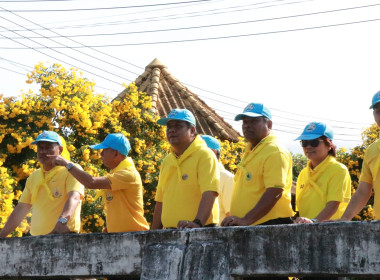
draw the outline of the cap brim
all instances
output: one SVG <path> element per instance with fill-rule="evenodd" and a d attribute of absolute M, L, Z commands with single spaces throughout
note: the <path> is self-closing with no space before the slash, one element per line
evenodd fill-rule
<path fill-rule="evenodd" d="M 309 134 L 307 135 L 302 135 L 296 138 L 294 141 L 299 140 L 311 140 L 316 139 L 324 135 Z"/>
<path fill-rule="evenodd" d="M 98 149 L 103 149 L 110 148 L 106 146 L 102 143 L 99 144 L 91 145 L 89 146 L 90 148 L 100 150 Z"/>
<path fill-rule="evenodd" d="M 170 120 L 171 120 L 173 119 L 166 118 L 162 118 L 158 120 L 157 119 L 157 124 L 161 125 L 165 125 L 164 126 L 168 124 L 166 123 Z"/>
<path fill-rule="evenodd" d="M 38 139 L 40 140 L 36 140 L 30 143 L 35 145 L 39 142 L 45 142 L 58 143 L 61 147 L 61 143 L 55 140 L 47 139 Z"/>
<path fill-rule="evenodd" d="M 243 118 L 247 116 L 248 117 L 259 117 L 263 116 L 263 115 L 251 112 L 245 112 L 247 113 L 243 113 L 236 115 L 235 120 L 236 121 L 242 120 Z"/>
<path fill-rule="evenodd" d="M 369 109 L 373 109 L 373 107 L 379 103 L 380 103 L 380 100 L 370 106 Z"/>

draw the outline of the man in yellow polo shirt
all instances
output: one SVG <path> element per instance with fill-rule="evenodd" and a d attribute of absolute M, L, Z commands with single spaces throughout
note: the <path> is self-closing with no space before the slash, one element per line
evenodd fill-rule
<path fill-rule="evenodd" d="M 289 151 L 279 143 L 276 137 L 271 133 L 272 125 L 272 118 L 270 110 L 261 103 L 251 103 L 245 108 L 243 113 L 236 116 L 234 121 L 243 120 L 242 130 L 247 144 L 236 174 L 234 187 L 231 204 L 231 216 L 225 218 L 221 226 L 267 225 L 284 224 L 288 224 L 292 223 L 291 217 L 293 213 L 291 206 L 291 196 L 290 191 L 292 183 L 292 159 Z"/>
<path fill-rule="evenodd" d="M 359 185 L 356 191 L 352 197 L 345 211 L 340 220 L 341 221 L 351 221 L 353 217 L 359 213 L 367 203 L 372 193 L 372 188 L 374 192 L 374 207 L 373 207 L 375 219 L 379 221 L 380 215 L 380 171 L 380 142 L 379 139 L 374 142 L 366 149 L 360 177 L 359 180 Z M 371 109 L 373 109 L 373 115 L 376 123 L 380 128 L 380 91 L 373 95 Z"/>
<path fill-rule="evenodd" d="M 173 228 L 196 228 L 204 226 L 215 226 L 218 222 L 218 208 L 214 201 L 218 195 L 219 175 L 217 162 L 216 158 L 201 137 L 196 135 L 196 123 L 193 115 L 188 109 L 174 109 L 169 113 L 168 117 L 159 119 L 157 123 L 161 125 L 166 125 L 166 135 L 171 147 L 170 155 L 166 156 L 162 164 L 155 198 L 156 202 L 152 227 L 152 229 Z"/>
<path fill-rule="evenodd" d="M 63 167 L 58 167 L 53 164 L 53 158 L 61 154 L 63 150 L 61 137 L 55 132 L 51 131 L 43 131 L 32 144 L 37 144 L 37 158 L 41 166 L 41 168 L 32 173 L 27 180 L 25 188 L 16 206 L 4 227 L 0 233 L 1 238 L 9 235 L 21 222 L 32 207 L 32 215 L 30 231 L 31 235 L 43 235 L 51 233 L 60 233 L 79 232 L 81 220 L 80 222 L 81 199 L 84 194 L 84 188 L 74 177 L 70 175 L 67 169 Z"/>
<path fill-rule="evenodd" d="M 106 216 L 107 232 L 117 232 L 140 231 L 149 229 L 149 226 L 144 216 L 142 183 L 140 175 L 136 169 L 131 158 L 127 156 L 131 148 L 128 140 L 121 132 L 108 135 L 102 143 L 90 146 L 93 149 L 102 149 L 101 156 L 104 165 L 112 170 L 108 175 L 100 177 L 94 177 L 77 167 L 72 163 L 60 156 L 56 156 L 54 160 L 55 165 L 65 166 L 73 176 L 87 188 L 92 189 L 103 189 L 105 193 L 103 200 L 105 197 L 107 211 Z"/>

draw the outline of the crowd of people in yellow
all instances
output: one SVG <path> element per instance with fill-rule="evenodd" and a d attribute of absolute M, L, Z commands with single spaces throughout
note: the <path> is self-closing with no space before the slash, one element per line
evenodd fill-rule
<path fill-rule="evenodd" d="M 159 119 L 157 123 L 166 127 L 167 139 L 171 147 L 170 153 L 163 159 L 155 198 L 156 202 L 151 229 L 190 228 L 225 226 L 244 226 L 323 222 L 332 220 L 349 221 L 363 208 L 374 190 L 374 211 L 376 219 L 380 214 L 380 203 L 378 171 L 380 167 L 380 141 L 374 142 L 366 151 L 358 188 L 351 200 L 351 181 L 347 168 L 336 160 L 336 147 L 333 142 L 334 134 L 329 126 L 321 122 L 309 123 L 298 138 L 308 159 L 307 165 L 299 174 L 296 185 L 296 210 L 291 207 L 292 166 L 292 156 L 272 132 L 272 116 L 270 110 L 261 103 L 251 103 L 234 119 L 242 122 L 242 130 L 247 143 L 235 176 L 226 170 L 218 160 L 221 146 L 218 140 L 211 136 L 197 134 L 195 116 L 188 109 L 173 109 L 166 118 Z M 89 146 L 100 151 L 103 164 L 110 169 L 109 174 L 101 177 L 93 177 L 76 164 L 71 162 L 63 138 L 53 131 L 43 131 L 32 144 L 37 146 L 37 158 L 42 167 L 30 175 L 19 201 L 0 233 L 0 239 L 8 236 L 20 223 L 31 209 L 33 214 L 30 231 L 32 235 L 79 232 L 81 200 L 84 194 L 84 187 L 91 189 L 101 189 L 107 207 L 105 232 L 120 232 L 149 230 L 149 225 L 144 217 L 143 200 L 143 188 L 141 178 L 128 154 L 131 148 L 128 139 L 121 133 L 109 134 L 102 143 Z M 380 91 L 373 96 L 371 107 L 375 121 L 380 127 Z M 295 219 L 294 210 L 299 214 Z"/>

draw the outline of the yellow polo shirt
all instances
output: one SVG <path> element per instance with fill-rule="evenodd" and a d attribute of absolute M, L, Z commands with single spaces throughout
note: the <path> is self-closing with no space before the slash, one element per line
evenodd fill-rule
<path fill-rule="evenodd" d="M 44 235 L 50 233 L 54 228 L 66 202 L 68 197 L 67 194 L 72 191 L 76 191 L 80 193 L 83 198 L 84 192 L 84 187 L 69 173 L 65 167 L 57 166 L 45 173 L 45 177 L 51 172 L 57 172 L 47 183 L 52 199 L 44 186 L 37 186 L 42 179 L 43 174 L 41 168 L 32 173 L 27 179 L 25 188 L 19 200 L 19 202 L 30 204 L 32 205 L 32 214 L 30 231 L 31 235 Z M 67 223 L 68 226 L 72 232 L 79 232 L 81 223 L 80 216 L 81 204 L 80 202 L 73 216 Z M 34 191 L 38 191 L 34 202 L 32 202 L 32 196 Z M 79 168 L 82 168 L 78 165 L 75 165 Z"/>
<path fill-rule="evenodd" d="M 302 170 L 298 176 L 296 190 L 296 206 L 301 217 L 306 217 L 310 219 L 316 218 L 325 207 L 328 201 L 336 201 L 341 202 L 337 211 L 330 219 L 339 219 L 343 214 L 351 197 L 351 179 L 346 166 L 336 161 L 336 159 L 332 156 L 326 156 L 328 157 L 312 170 L 310 166 L 310 162 L 308 162 L 307 167 Z"/>
<path fill-rule="evenodd" d="M 379 140 L 374 141 L 367 149 L 365 153 L 360 177 L 359 182 L 363 181 L 372 185 L 374 193 L 374 207 L 373 207 L 375 219 L 379 219 L 380 215 L 380 172 L 376 172 L 376 169 L 378 169 L 379 164 L 378 160 L 380 160 L 380 150 L 379 146 L 380 144 Z"/>
<path fill-rule="evenodd" d="M 213 153 L 198 135 L 193 142 L 178 159 L 173 151 L 165 158 L 162 164 L 156 194 L 155 200 L 162 203 L 162 211 L 161 220 L 164 227 L 176 227 L 179 220 L 194 220 L 197 214 L 202 195 L 206 191 L 213 191 L 218 193 L 219 185 L 219 175 L 217 159 Z M 205 225 L 213 223 L 218 224 L 218 205 L 214 202 L 212 212 Z"/>
<path fill-rule="evenodd" d="M 273 219 L 291 217 L 293 213 L 291 206 L 291 195 L 290 191 L 292 183 L 292 159 L 290 153 L 277 141 L 276 137 L 271 134 L 260 141 L 253 149 L 250 143 L 247 144 L 241 162 L 239 163 L 237 172 L 235 175 L 235 180 L 231 204 L 231 216 L 243 217 L 255 207 L 267 188 L 283 188 L 282 195 L 273 208 L 263 217 L 252 225 L 260 224 Z"/>
<path fill-rule="evenodd" d="M 148 230 L 149 226 L 144 216 L 143 199 L 143 190 L 141 178 L 133 163 L 132 159 L 129 157 L 124 160 L 106 176 L 110 181 L 111 189 L 105 190 L 105 198 L 107 211 L 106 215 L 107 229 L 108 232 L 116 232 L 139 231 Z"/>

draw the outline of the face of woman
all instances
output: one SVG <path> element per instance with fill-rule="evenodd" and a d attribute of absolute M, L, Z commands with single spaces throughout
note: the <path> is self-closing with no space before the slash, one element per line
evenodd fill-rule
<path fill-rule="evenodd" d="M 305 156 L 309 159 L 313 168 L 317 166 L 319 164 L 328 156 L 328 152 L 329 152 L 331 148 L 323 139 L 319 138 L 311 140 L 302 140 L 301 142 L 304 152 Z"/>

